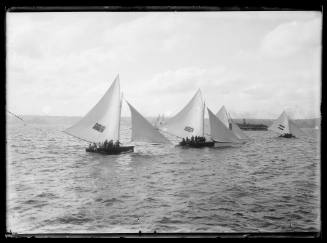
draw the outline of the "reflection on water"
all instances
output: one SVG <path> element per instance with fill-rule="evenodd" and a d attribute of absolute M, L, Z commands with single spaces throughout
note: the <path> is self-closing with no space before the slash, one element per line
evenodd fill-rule
<path fill-rule="evenodd" d="M 171 145 L 154 145 L 143 143 L 135 143 L 135 152 L 118 155 L 103 155 L 85 152 L 85 143 L 60 132 L 74 122 L 66 123 L 30 124 L 26 126 L 19 124 L 8 124 L 7 143 L 7 186 L 8 226 L 13 231 L 22 233 L 41 232 L 135 232 L 141 231 L 174 232 L 195 232 L 294 231 L 308 231 L 319 230 L 320 212 L 319 198 L 320 164 L 319 131 L 312 129 L 307 131 L 311 135 L 303 139 L 289 139 L 277 138 L 272 132 L 245 132 L 253 139 L 240 147 L 221 149 L 217 148 L 185 149 Z M 121 136 L 123 143 L 127 145 L 130 137 L 130 124 L 123 121 Z"/>

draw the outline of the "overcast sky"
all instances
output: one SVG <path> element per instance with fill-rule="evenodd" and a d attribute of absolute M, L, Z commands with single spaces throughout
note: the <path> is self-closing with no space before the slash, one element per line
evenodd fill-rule
<path fill-rule="evenodd" d="M 292 118 L 311 118 L 320 116 L 321 56 L 321 39 L 322 17 L 320 12 L 287 12 L 132 12 L 36 13 L 7 13 L 7 109 L 18 114 L 83 116 L 94 106 L 111 84 L 115 77 L 119 73 L 122 91 L 126 99 L 140 112 L 146 116 L 156 116 L 163 113 L 167 116 L 174 114 L 184 107 L 200 87 L 208 107 L 215 113 L 224 105 L 234 118 L 275 118 L 285 109 Z M 130 116 L 130 111 L 124 102 L 122 116 Z"/>

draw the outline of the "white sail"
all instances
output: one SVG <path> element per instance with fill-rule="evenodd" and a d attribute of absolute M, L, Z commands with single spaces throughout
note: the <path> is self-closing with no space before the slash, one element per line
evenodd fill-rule
<path fill-rule="evenodd" d="M 211 137 L 214 141 L 219 142 L 225 142 L 236 143 L 240 143 L 240 141 L 232 131 L 228 129 L 222 121 L 216 116 L 215 116 L 209 108 L 207 108 L 209 114 L 210 134 Z"/>
<path fill-rule="evenodd" d="M 121 109 L 120 84 L 119 77 L 118 74 L 111 86 L 100 100 L 81 120 L 71 127 L 65 130 L 66 133 L 84 140 L 91 142 L 104 142 L 106 139 L 111 140 L 118 140 L 119 138 L 120 115 Z"/>
<path fill-rule="evenodd" d="M 198 90 L 189 103 L 178 113 L 173 117 L 167 120 L 166 121 L 162 129 L 167 132 L 181 138 L 184 138 L 194 136 L 204 136 L 204 102 L 200 90 Z"/>
<path fill-rule="evenodd" d="M 224 125 L 228 128 L 230 127 L 230 117 L 229 117 L 226 109 L 223 105 L 219 111 L 218 111 L 216 115 Z"/>
<path fill-rule="evenodd" d="M 132 128 L 132 141 L 146 142 L 153 143 L 161 143 L 165 144 L 172 143 L 160 133 L 158 131 L 152 124 L 148 121 L 130 104 L 126 101 L 129 106 L 131 112 Z"/>
<path fill-rule="evenodd" d="M 236 136 L 240 139 L 250 139 L 250 137 L 243 132 L 236 123 L 232 122 L 232 130 Z"/>
<path fill-rule="evenodd" d="M 249 137 L 241 130 L 237 124 L 233 122 L 230 115 L 227 111 L 225 107 L 226 106 L 222 106 L 222 108 L 218 111 L 216 115 L 223 123 L 227 128 L 231 129 L 236 136 L 237 137 L 240 139 L 249 139 Z"/>
<path fill-rule="evenodd" d="M 290 133 L 289 126 L 289 120 L 285 112 L 283 112 L 278 118 L 277 120 L 273 122 L 273 124 L 268 129 L 278 133 L 282 135 L 283 134 Z"/>

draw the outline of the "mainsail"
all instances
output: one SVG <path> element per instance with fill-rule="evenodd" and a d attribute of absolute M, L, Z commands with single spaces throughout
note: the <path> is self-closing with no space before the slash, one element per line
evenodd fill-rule
<path fill-rule="evenodd" d="M 136 141 L 154 143 L 163 143 L 165 144 L 172 143 L 160 133 L 158 131 L 152 124 L 148 121 L 130 104 L 126 101 L 129 106 L 131 112 L 132 128 L 132 141 Z"/>
<path fill-rule="evenodd" d="M 216 115 L 224 124 L 226 127 L 233 131 L 234 134 L 240 139 L 249 139 L 249 137 L 241 130 L 237 124 L 233 122 L 230 115 L 227 111 L 225 107 L 226 106 L 222 106 L 222 107 L 218 112 Z"/>
<path fill-rule="evenodd" d="M 178 113 L 173 117 L 167 120 L 163 126 L 163 130 L 178 137 L 183 138 L 194 136 L 204 136 L 204 102 L 200 90 L 198 90 L 188 104 Z"/>
<path fill-rule="evenodd" d="M 225 142 L 236 143 L 240 143 L 240 141 L 234 133 L 226 127 L 224 123 L 216 116 L 213 113 L 208 107 L 207 109 L 209 114 L 210 134 L 211 137 L 214 141 L 219 142 Z"/>
<path fill-rule="evenodd" d="M 71 127 L 65 130 L 66 133 L 89 142 L 103 142 L 107 139 L 108 140 L 119 140 L 119 136 L 120 118 L 121 107 L 120 86 L 119 76 L 118 74 L 111 86 L 100 100 L 81 120 Z"/>

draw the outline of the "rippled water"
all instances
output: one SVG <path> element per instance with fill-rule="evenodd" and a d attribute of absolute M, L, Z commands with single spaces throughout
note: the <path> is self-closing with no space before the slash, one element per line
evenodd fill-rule
<path fill-rule="evenodd" d="M 319 131 L 312 129 L 306 129 L 309 136 L 303 139 L 292 139 L 276 138 L 276 135 L 268 131 L 250 131 L 246 132 L 253 140 L 238 148 L 224 148 L 183 149 L 172 146 L 137 144 L 134 153 L 115 155 L 99 155 L 85 152 L 86 143 L 69 136 L 60 131 L 70 126 L 74 121 L 67 122 L 31 123 L 25 126 L 23 123 L 7 124 L 7 229 L 17 233 L 70 232 L 86 232 L 90 233 L 103 232 L 154 232 L 233 232 L 320 231 L 320 148 Z M 123 120 L 122 125 L 121 139 L 126 144 L 130 136 L 130 120 Z"/>

